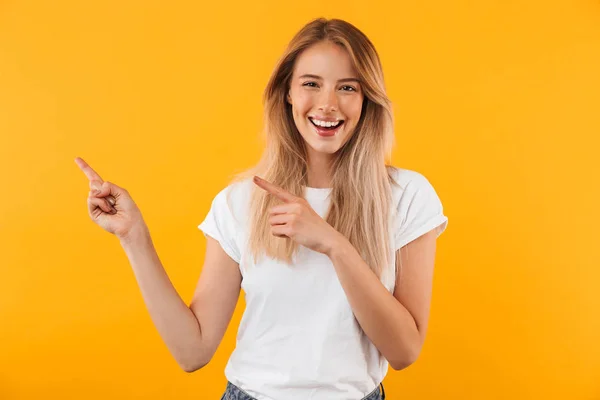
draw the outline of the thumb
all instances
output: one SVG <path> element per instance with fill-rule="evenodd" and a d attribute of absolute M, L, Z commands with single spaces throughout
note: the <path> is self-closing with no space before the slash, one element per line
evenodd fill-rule
<path fill-rule="evenodd" d="M 100 193 L 101 196 L 105 196 L 112 195 L 113 197 L 120 194 L 125 190 L 115 184 L 108 181 L 104 181 L 101 186 Z"/>
<path fill-rule="evenodd" d="M 115 195 L 121 192 L 121 188 L 114 184 L 108 181 L 103 182 L 95 180 L 96 181 L 92 181 L 91 186 L 92 190 L 96 196 L 101 197 L 105 197 L 111 195 Z"/>
<path fill-rule="evenodd" d="M 111 206 L 115 206 L 116 202 L 116 197 L 122 192 L 121 188 L 110 182 L 106 181 L 102 183 L 100 192 L 97 196 L 101 197 L 105 197 L 108 202 L 109 202 Z"/>
<path fill-rule="evenodd" d="M 90 188 L 95 195 L 98 195 L 102 193 L 103 189 L 103 183 L 102 181 L 94 180 L 90 182 Z"/>

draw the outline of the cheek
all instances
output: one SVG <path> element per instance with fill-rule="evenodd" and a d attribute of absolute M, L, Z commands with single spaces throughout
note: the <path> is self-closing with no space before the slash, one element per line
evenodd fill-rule
<path fill-rule="evenodd" d="M 344 103 L 343 112 L 347 117 L 357 121 L 360 118 L 362 109 L 362 98 L 356 98 L 354 99 L 350 99 Z"/>
<path fill-rule="evenodd" d="M 296 95 L 293 99 L 294 108 L 295 110 L 295 114 L 302 116 L 306 113 L 311 110 L 312 102 L 311 97 L 305 94 L 299 94 L 301 95 Z"/>

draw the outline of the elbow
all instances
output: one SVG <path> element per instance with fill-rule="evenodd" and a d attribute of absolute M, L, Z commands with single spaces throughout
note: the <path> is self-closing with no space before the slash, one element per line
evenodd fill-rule
<path fill-rule="evenodd" d="M 199 369 L 201 369 L 200 368 L 194 365 L 190 365 L 181 363 L 179 363 L 180 368 L 185 372 L 187 373 L 191 373 Z"/>
<path fill-rule="evenodd" d="M 193 358 L 194 359 L 182 360 L 178 361 L 178 363 L 181 369 L 187 373 L 191 373 L 203 368 L 205 366 L 209 363 L 210 359 L 208 360 L 201 359 L 203 360 L 201 360 Z"/>
<path fill-rule="evenodd" d="M 394 370 L 399 371 L 404 369 L 411 365 L 414 362 L 398 361 L 389 361 L 389 364 Z"/>
<path fill-rule="evenodd" d="M 192 373 L 199 369 L 201 369 L 196 367 L 181 366 L 184 372 L 188 373 Z"/>
<path fill-rule="evenodd" d="M 191 373 L 197 370 L 197 369 L 193 367 L 183 366 L 185 365 L 180 365 L 181 369 L 185 372 L 187 373 Z"/>
<path fill-rule="evenodd" d="M 419 351 L 415 351 L 408 357 L 401 357 L 397 359 L 389 360 L 389 364 L 394 370 L 399 371 L 405 369 L 416 362 L 418 358 L 420 352 Z"/>
<path fill-rule="evenodd" d="M 404 369 L 408 367 L 416 362 L 420 354 L 423 347 L 424 342 L 424 338 L 419 334 L 419 338 L 414 340 L 416 341 L 409 345 L 399 352 L 402 354 L 396 354 L 396 356 L 389 359 L 389 364 L 394 370 L 398 371 Z"/>
<path fill-rule="evenodd" d="M 179 363 L 179 366 L 187 373 L 191 373 L 196 371 L 202 368 L 209 363 L 205 362 L 202 362 L 204 363 L 189 364 Z"/>

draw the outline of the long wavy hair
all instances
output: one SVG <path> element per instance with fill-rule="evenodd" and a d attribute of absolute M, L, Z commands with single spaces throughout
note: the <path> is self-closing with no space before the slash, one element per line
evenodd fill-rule
<path fill-rule="evenodd" d="M 286 100 L 296 60 L 301 53 L 312 45 L 324 41 L 331 41 L 347 51 L 360 80 L 364 95 L 361 116 L 350 138 L 335 154 L 331 166 L 332 179 L 329 209 L 324 219 L 335 229 L 348 239 L 361 255 L 363 259 L 381 280 L 382 271 L 394 261 L 390 259 L 389 233 L 390 213 L 392 206 L 392 184 L 397 184 L 392 177 L 392 166 L 388 164 L 394 144 L 392 105 L 386 93 L 381 62 L 373 44 L 361 31 L 344 20 L 319 18 L 308 23 L 294 36 L 276 65 L 263 94 L 265 150 L 259 162 L 252 168 L 234 175 L 232 182 L 245 180 L 257 175 L 300 197 L 304 197 L 303 187 L 307 185 L 307 146 L 297 128 L 292 115 L 292 107 Z M 271 235 L 268 209 L 283 202 L 253 184 L 249 213 L 248 250 L 255 262 L 263 254 L 291 265 L 299 244 L 288 238 L 282 238 Z"/>

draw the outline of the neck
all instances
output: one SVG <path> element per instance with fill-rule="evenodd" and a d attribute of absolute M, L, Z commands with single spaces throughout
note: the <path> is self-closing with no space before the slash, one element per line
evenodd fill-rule
<path fill-rule="evenodd" d="M 318 156 L 309 157 L 308 167 L 307 174 L 308 187 L 315 188 L 331 188 L 331 176 L 330 171 L 331 159 L 328 157 L 329 155 L 322 154 Z"/>

